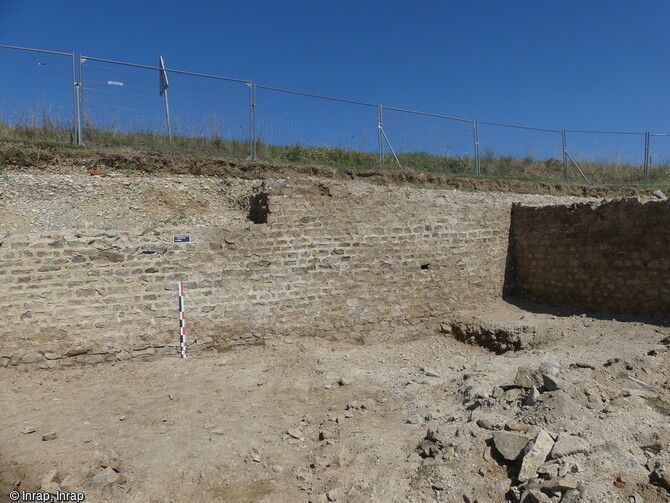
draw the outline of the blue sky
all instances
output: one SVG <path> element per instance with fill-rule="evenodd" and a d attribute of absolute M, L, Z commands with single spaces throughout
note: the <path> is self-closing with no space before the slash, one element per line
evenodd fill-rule
<path fill-rule="evenodd" d="M 141 1 L 118 0 L 111 2 L 20 0 L 0 0 L 0 44 L 44 48 L 143 64 L 154 65 L 161 54 L 169 67 L 251 80 L 273 86 L 472 119 L 556 129 L 589 129 L 670 133 L 669 73 L 668 62 L 670 3 L 662 1 L 468 1 L 349 1 L 330 2 L 308 1 Z"/>

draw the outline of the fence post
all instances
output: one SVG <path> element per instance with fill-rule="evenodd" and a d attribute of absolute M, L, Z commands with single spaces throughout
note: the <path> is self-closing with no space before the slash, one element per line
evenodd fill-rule
<path fill-rule="evenodd" d="M 249 160 L 256 160 L 256 86 L 253 81 L 248 81 L 249 91 Z"/>
<path fill-rule="evenodd" d="M 478 124 L 477 120 L 474 120 L 473 123 L 474 146 L 475 162 L 475 172 L 476 176 L 480 176 L 481 173 L 480 162 L 479 137 L 478 132 Z"/>
<path fill-rule="evenodd" d="M 79 130 L 77 116 L 78 118 L 78 110 L 77 112 L 78 104 L 78 97 L 77 84 L 76 73 L 75 52 L 71 53 L 72 65 L 73 103 L 73 116 L 72 120 L 73 126 L 73 143 L 79 145 Z"/>
<path fill-rule="evenodd" d="M 383 132 L 383 106 L 380 104 L 378 104 L 377 109 L 377 118 L 378 124 L 377 122 L 378 136 L 378 145 L 379 165 L 382 166 L 384 165 L 384 156 L 383 135 L 382 130 Z"/>
<path fill-rule="evenodd" d="M 644 176 L 643 183 L 645 187 L 648 185 L 648 176 L 650 160 L 650 133 L 646 131 L 645 136 L 645 145 L 644 168 Z"/>
<path fill-rule="evenodd" d="M 84 59 L 80 52 L 79 57 L 79 79 L 76 86 L 77 100 L 77 108 L 76 106 L 77 115 L 76 119 L 78 124 L 78 145 L 83 146 L 84 142 L 82 119 L 83 88 L 83 63 Z"/>
<path fill-rule="evenodd" d="M 562 131 L 562 138 L 563 160 L 564 182 L 569 182 L 568 170 L 568 166 L 567 143 L 567 138 L 566 131 L 564 128 Z"/>
<path fill-rule="evenodd" d="M 77 145 L 82 146 L 84 145 L 82 132 L 81 129 L 81 118 L 80 105 L 81 87 L 79 82 L 75 82 L 75 115 L 76 129 L 75 140 Z"/>

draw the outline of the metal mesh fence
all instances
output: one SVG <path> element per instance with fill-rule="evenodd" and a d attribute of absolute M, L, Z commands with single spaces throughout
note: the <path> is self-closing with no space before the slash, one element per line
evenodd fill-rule
<path fill-rule="evenodd" d="M 72 141 L 73 127 L 73 54 L 13 48 L 0 46 L 0 87 L 0 125 L 3 137 L 22 137 L 38 139 L 42 137 L 56 138 L 68 142 Z"/>
<path fill-rule="evenodd" d="M 382 107 L 382 121 L 384 134 L 383 143 L 384 151 L 393 150 L 402 166 L 424 171 L 447 174 L 475 173 L 475 154 L 473 122 L 434 114 L 423 113 L 388 107 Z M 390 163 L 396 161 L 392 154 L 385 153 L 384 163 Z"/>
<path fill-rule="evenodd" d="M 653 184 L 670 183 L 670 134 L 651 134 L 649 138 L 649 164 L 648 181 Z"/>
<path fill-rule="evenodd" d="M 362 166 L 375 165 L 378 157 L 377 110 L 376 105 L 293 92 L 257 85 L 256 100 L 256 151 L 258 159 L 269 160 L 285 160 L 295 162 L 333 162 L 339 164 L 354 164 Z"/>
<path fill-rule="evenodd" d="M 165 99 L 159 92 L 159 67 L 133 66 L 89 58 L 82 58 L 82 115 L 85 144 L 122 145 L 161 148 L 176 148 L 180 150 L 244 157 L 249 155 L 250 124 L 249 113 L 249 89 L 246 83 L 214 77 L 200 76 L 167 70 L 171 140 L 168 134 L 168 116 Z"/>
<path fill-rule="evenodd" d="M 230 157 L 334 165 L 355 168 L 394 166 L 442 174 L 480 174 L 484 176 L 605 184 L 670 184 L 670 134 L 653 134 L 640 132 L 560 131 L 470 120 L 256 85 L 249 81 L 167 69 L 169 101 L 159 93 L 160 68 L 82 56 L 76 66 L 75 54 L 0 45 L 0 138 L 139 147 Z"/>
<path fill-rule="evenodd" d="M 644 180 L 645 138 L 645 133 L 607 132 L 579 131 L 566 131 L 567 150 L 571 159 L 569 165 L 569 180 L 584 183 L 585 179 L 577 169 L 576 164 L 591 183 L 602 184 L 642 184 Z"/>
<path fill-rule="evenodd" d="M 561 131 L 529 128 L 483 122 L 477 123 L 479 140 L 481 174 L 485 176 L 498 177 L 508 177 L 538 179 L 552 181 L 559 181 L 563 179 L 563 168 L 562 135 Z"/>

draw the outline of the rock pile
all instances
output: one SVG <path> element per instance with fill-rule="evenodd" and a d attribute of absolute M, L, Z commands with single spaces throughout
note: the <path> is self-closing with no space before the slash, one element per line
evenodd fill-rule
<path fill-rule="evenodd" d="M 664 376 L 651 373 L 650 366 L 643 366 L 647 381 L 635 376 L 641 362 L 665 353 L 668 348 L 659 348 L 636 363 L 612 358 L 599 366 L 578 362 L 564 366 L 547 359 L 538 365 L 520 365 L 511 383 L 487 388 L 482 375 L 465 373 L 459 390 L 467 416 L 465 425 L 458 425 L 458 420 L 429 429 L 416 448 L 422 464 L 419 471 L 428 474 L 432 489 L 450 496 L 456 460 L 479 467 L 482 478 L 479 492 L 462 494 L 463 501 L 478 502 L 509 501 L 517 503 L 586 503 L 606 500 L 639 503 L 646 501 L 670 501 L 670 424 L 643 428 L 631 418 L 631 428 L 639 446 L 632 447 L 616 438 L 625 432 L 614 433 L 608 430 L 609 418 L 624 411 L 634 411 L 631 406 L 647 406 L 667 413 L 662 391 L 670 389 L 667 380 L 661 381 L 663 389 L 659 390 L 657 384 Z M 472 456 L 482 447 L 483 456 Z M 617 393 L 611 388 L 624 388 Z M 656 441 L 644 444 L 647 439 Z"/>

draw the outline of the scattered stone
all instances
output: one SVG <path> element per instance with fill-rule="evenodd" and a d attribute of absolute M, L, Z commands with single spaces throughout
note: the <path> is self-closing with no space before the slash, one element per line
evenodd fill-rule
<path fill-rule="evenodd" d="M 42 436 L 42 440 L 45 441 L 49 441 L 54 440 L 58 438 L 58 434 L 55 432 L 50 432 Z"/>
<path fill-rule="evenodd" d="M 554 461 L 550 461 L 543 464 L 536 472 L 540 475 L 544 475 L 550 478 L 550 479 L 557 478 L 561 472 L 561 466 L 558 462 Z"/>
<path fill-rule="evenodd" d="M 543 380 L 543 384 L 545 391 L 556 391 L 561 389 L 558 379 L 554 376 L 549 375 L 543 373 L 542 376 Z"/>
<path fill-rule="evenodd" d="M 561 477 L 557 477 L 553 478 L 545 484 L 546 488 L 552 491 L 558 491 L 563 492 L 575 489 L 577 489 L 578 485 L 577 481 L 572 476 L 568 474 Z"/>
<path fill-rule="evenodd" d="M 539 373 L 548 376 L 555 377 L 559 374 L 560 370 L 560 366 L 555 363 L 545 361 L 541 363 L 538 369 Z"/>
<path fill-rule="evenodd" d="M 538 390 L 535 386 L 533 386 L 528 394 L 525 399 L 524 402 L 525 405 L 532 406 L 536 404 L 540 395 L 539 391 Z"/>
<path fill-rule="evenodd" d="M 527 436 L 512 432 L 504 431 L 498 431 L 493 434 L 493 444 L 497 451 L 508 461 L 512 461 L 516 460 L 524 449 L 528 444 L 530 439 Z"/>
<path fill-rule="evenodd" d="M 36 430 L 36 429 L 32 427 L 28 426 L 25 426 L 21 431 L 22 434 L 31 434 L 37 431 Z"/>
<path fill-rule="evenodd" d="M 290 437 L 298 440 L 302 440 L 303 438 L 303 434 L 300 429 L 294 428 L 292 428 L 287 431 L 287 433 Z"/>
<path fill-rule="evenodd" d="M 338 381 L 337 381 L 340 386 L 349 386 L 353 383 L 352 382 L 350 379 L 342 377 L 343 378 L 339 378 Z"/>
<path fill-rule="evenodd" d="M 422 368 L 421 370 L 423 371 L 426 376 L 431 377 L 441 377 L 441 376 L 438 372 L 431 368 Z"/>
<path fill-rule="evenodd" d="M 575 368 L 585 368 L 593 370 L 595 370 L 596 367 L 593 365 L 588 363 L 580 362 L 576 362 L 573 364 Z"/>
<path fill-rule="evenodd" d="M 580 453 L 588 453 L 591 447 L 588 441 L 576 436 L 570 435 L 565 433 L 561 433 L 558 438 L 551 451 L 551 458 L 556 459 Z"/>
<path fill-rule="evenodd" d="M 341 497 L 342 493 L 342 489 L 338 487 L 330 490 L 326 493 L 326 498 L 327 496 L 328 501 L 332 502 L 336 501 Z"/>
<path fill-rule="evenodd" d="M 546 430 L 540 430 L 536 438 L 527 445 L 523 453 L 523 459 L 520 471 L 518 475 L 518 479 L 523 482 L 528 480 L 536 476 L 537 471 L 544 462 L 554 446 L 554 441 Z"/>
<path fill-rule="evenodd" d="M 668 491 L 670 492 L 670 471 L 666 470 L 661 473 L 660 473 L 658 477 L 658 481 L 662 487 L 663 487 Z"/>
<path fill-rule="evenodd" d="M 259 452 L 257 448 L 253 448 L 251 452 L 251 456 L 250 457 L 253 462 L 260 463 L 261 461 L 260 453 Z"/>
<path fill-rule="evenodd" d="M 103 487 L 111 485 L 116 484 L 119 476 L 112 468 L 107 467 L 99 473 L 93 477 L 94 484 Z"/>
<path fill-rule="evenodd" d="M 533 503 L 552 503 L 552 500 L 538 489 L 530 489 L 527 493 L 528 500 Z"/>
<path fill-rule="evenodd" d="M 502 494 L 506 494 L 510 491 L 512 482 L 509 478 L 505 478 L 505 479 L 499 481 L 495 484 L 495 488 Z"/>
<path fill-rule="evenodd" d="M 50 494 L 54 494 L 58 493 L 61 489 L 59 484 L 61 477 L 59 471 L 54 469 L 49 472 L 42 477 L 40 486 L 41 490 Z"/>
<path fill-rule="evenodd" d="M 504 426 L 505 430 L 506 430 L 518 432 L 525 433 L 529 430 L 529 426 L 524 424 L 518 423 L 511 421 L 507 421 Z"/>
<path fill-rule="evenodd" d="M 523 394 L 523 390 L 519 388 L 513 388 L 506 391 L 505 392 L 503 397 L 504 399 L 507 403 L 511 403 L 516 402 L 522 398 Z"/>
<path fill-rule="evenodd" d="M 490 419 L 486 418 L 481 418 L 476 421 L 476 424 L 481 428 L 491 430 L 496 429 L 497 427 Z"/>
<path fill-rule="evenodd" d="M 560 501 L 560 503 L 579 503 L 581 500 L 581 495 L 579 490 L 575 489 L 573 490 L 567 491 L 563 496 Z"/>
<path fill-rule="evenodd" d="M 98 465 L 104 469 L 104 468 L 108 468 L 108 467 L 118 473 L 120 472 L 120 468 L 118 464 L 113 463 L 103 462 L 101 461 Z"/>
<path fill-rule="evenodd" d="M 524 388 L 531 389 L 534 385 L 535 387 L 542 386 L 543 382 L 541 375 L 537 372 L 528 367 L 518 367 L 517 373 L 514 380 L 514 385 Z"/>

